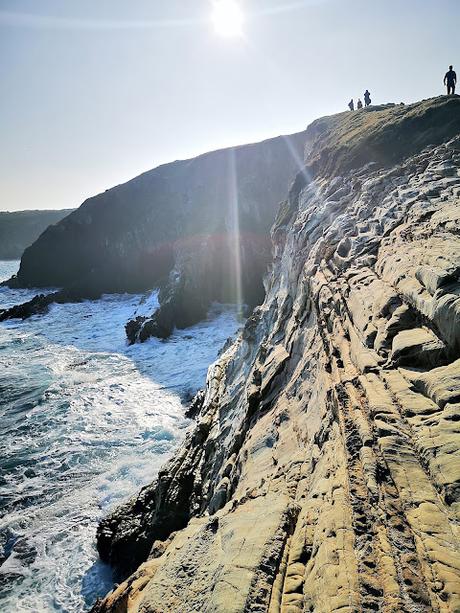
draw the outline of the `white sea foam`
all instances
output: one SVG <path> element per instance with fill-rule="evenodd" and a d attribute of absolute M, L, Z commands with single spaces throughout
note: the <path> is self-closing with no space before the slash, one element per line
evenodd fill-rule
<path fill-rule="evenodd" d="M 239 326 L 234 309 L 215 306 L 207 320 L 187 330 L 177 331 L 168 342 L 153 339 L 142 345 L 126 346 L 124 323 L 135 314 L 147 314 L 157 306 L 157 295 L 145 296 L 106 296 L 98 301 L 52 306 L 48 314 L 31 318 L 23 322 L 13 320 L 0 325 L 0 433 L 2 448 L 0 484 L 2 499 L 0 526 L 6 559 L 0 569 L 0 609 L 6 613 L 59 611 L 71 613 L 83 611 L 112 586 L 111 571 L 97 560 L 94 537 L 97 523 L 103 514 L 151 480 L 182 439 L 189 424 L 184 418 L 184 401 L 204 384 L 206 371 L 228 336 L 233 335 Z M 26 300 L 34 292 L 0 288 L 0 308 Z M 14 273 L 14 264 L 0 263 L 0 278 Z"/>

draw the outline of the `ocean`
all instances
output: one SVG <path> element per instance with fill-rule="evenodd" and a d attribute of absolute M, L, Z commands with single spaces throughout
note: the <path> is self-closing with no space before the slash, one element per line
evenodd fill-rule
<path fill-rule="evenodd" d="M 149 295 L 112 295 L 76 304 L 53 305 L 48 313 L 25 321 L 13 320 L 0 324 L 0 609 L 4 613 L 57 612 L 73 613 L 85 611 L 114 585 L 110 569 L 98 560 L 95 544 L 96 527 L 101 517 L 155 478 L 158 470 L 180 443 L 191 424 L 184 416 L 186 404 L 196 391 L 204 386 L 208 366 L 214 361 L 227 338 L 235 334 L 240 326 L 235 308 L 223 305 L 213 305 L 207 320 L 191 328 L 175 332 L 168 341 L 151 340 L 141 345 L 127 346 L 123 324 L 136 313 L 151 312 L 157 303 L 156 293 Z M 0 288 L 0 309 L 25 301 L 35 295 L 34 291 Z M 0 280 L 8 278 L 18 270 L 19 262 L 0 262 Z"/>

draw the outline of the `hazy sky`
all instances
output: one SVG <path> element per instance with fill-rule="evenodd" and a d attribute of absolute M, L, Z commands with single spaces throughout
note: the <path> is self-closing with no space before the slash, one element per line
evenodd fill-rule
<path fill-rule="evenodd" d="M 442 79 L 450 62 L 460 70 L 460 0 L 239 0 L 246 17 L 243 38 L 225 38 L 216 34 L 211 22 L 212 0 L 0 0 L 0 210 L 77 207 L 84 199 L 162 163 L 225 146 L 244 143 L 304 129 L 315 117 L 345 110 L 347 102 L 370 88 L 373 102 L 409 102 L 443 93 Z"/>

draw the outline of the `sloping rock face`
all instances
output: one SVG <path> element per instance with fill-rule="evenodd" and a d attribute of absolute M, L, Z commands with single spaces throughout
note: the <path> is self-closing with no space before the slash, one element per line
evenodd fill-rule
<path fill-rule="evenodd" d="M 55 224 L 72 212 L 72 209 L 62 210 L 39 210 L 7 212 L 0 212 L 0 259 L 8 260 L 13 259 L 20 259 L 25 249 L 31 245 L 44 231 L 50 225 Z"/>
<path fill-rule="evenodd" d="M 63 287 L 66 295 L 93 297 L 95 293 L 136 292 L 161 286 L 159 324 L 156 328 L 143 320 L 131 323 L 126 329 L 131 340 L 143 340 L 152 334 L 167 336 L 175 325 L 183 327 L 193 324 L 205 315 L 211 301 L 244 302 L 252 306 L 263 302 L 264 292 L 262 279 L 271 256 L 270 231 L 279 206 L 302 163 L 306 134 L 302 133 L 265 141 L 261 143 L 212 152 L 193 159 L 164 165 L 86 201 L 73 213 L 60 223 L 50 228 L 24 253 L 18 275 L 10 282 L 19 287 Z"/>
<path fill-rule="evenodd" d="M 123 581 L 94 611 L 147 613 L 250 612 L 451 612 L 460 610 L 460 98 L 442 98 L 407 107 L 372 109 L 312 124 L 318 135 L 273 228 L 273 266 L 266 280 L 266 299 L 248 320 L 240 336 L 210 369 L 198 422 L 175 457 L 161 471 L 157 481 L 103 521 L 97 534 L 100 557 L 114 565 Z M 333 145 L 318 165 L 317 156 L 333 139 L 339 125 L 345 144 L 340 157 Z M 411 152 L 404 139 L 401 155 L 384 152 L 388 138 L 397 149 L 408 126 L 412 125 Z M 367 148 L 370 163 L 363 167 L 360 143 Z"/>

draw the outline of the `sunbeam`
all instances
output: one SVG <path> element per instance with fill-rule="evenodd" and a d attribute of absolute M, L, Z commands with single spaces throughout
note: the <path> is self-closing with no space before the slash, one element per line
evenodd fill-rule
<path fill-rule="evenodd" d="M 0 25 L 16 27 L 75 30 L 140 30 L 185 27 L 200 25 L 206 22 L 203 18 L 165 19 L 161 19 L 153 20 L 149 19 L 139 20 L 93 20 L 77 18 L 65 18 L 52 16 L 38 15 L 8 11 L 0 11 Z"/>
<path fill-rule="evenodd" d="M 299 156 L 297 151 L 293 145 L 289 137 L 283 135 L 282 137 L 285 143 L 289 153 L 294 160 L 299 171 L 303 176 L 305 180 L 306 185 L 312 185 L 314 190 L 317 195 L 318 193 L 318 189 L 314 180 L 314 179 L 305 164 L 304 159 Z"/>
<path fill-rule="evenodd" d="M 233 272 L 236 303 L 239 315 L 242 316 L 243 306 L 242 273 L 241 258 L 241 241 L 239 211 L 238 186 L 238 180 L 236 164 L 235 148 L 229 149 L 229 179 L 228 183 L 229 195 L 229 220 L 230 252 L 233 256 Z"/>
<path fill-rule="evenodd" d="M 0 10 L 0 26 L 73 30 L 132 30 L 155 29 L 201 26 L 207 23 L 205 16 L 194 18 L 172 19 L 159 19 L 121 20 L 97 19 L 93 20 L 69 17 L 65 18 L 51 15 L 44 15 Z M 233 0 L 215 0 L 212 18 L 215 30 L 222 36 L 241 36 L 245 20 L 245 16 L 240 6 Z M 325 0 L 302 0 L 247 12 L 247 18 L 252 19 L 262 16 L 269 16 L 304 9 L 313 4 L 318 4 Z"/>
<path fill-rule="evenodd" d="M 242 40 L 248 51 L 253 57 L 263 68 L 268 74 L 270 78 L 278 82 L 282 82 L 284 76 L 283 72 L 273 59 L 262 54 L 247 36 L 242 36 Z M 312 176 L 305 164 L 304 157 L 300 157 L 297 151 L 288 137 L 283 135 L 283 138 L 289 153 L 294 160 L 299 173 L 303 175 L 306 185 L 312 184 L 315 193 L 318 193 L 318 189 Z M 291 3 L 285 10 L 305 7 L 305 2 Z M 269 100 L 265 98 L 264 102 L 271 112 L 276 113 L 276 108 L 271 104 Z"/>

